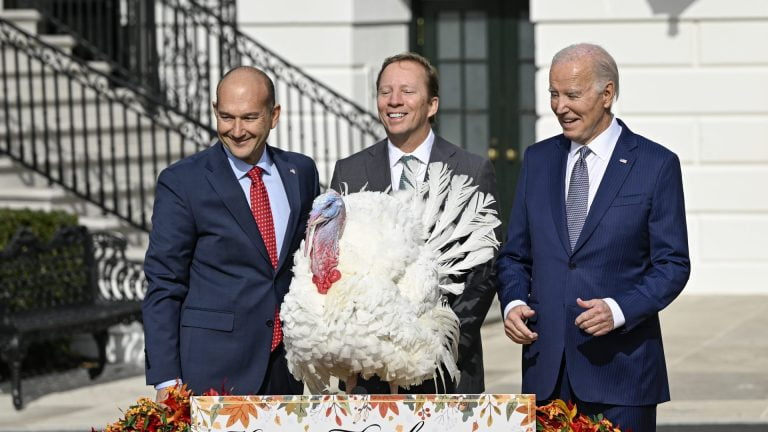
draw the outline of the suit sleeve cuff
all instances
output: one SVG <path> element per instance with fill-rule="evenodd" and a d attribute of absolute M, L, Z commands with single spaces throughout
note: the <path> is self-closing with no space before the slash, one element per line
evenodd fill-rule
<path fill-rule="evenodd" d="M 611 311 L 613 317 L 614 325 L 614 329 L 618 328 L 624 325 L 626 321 L 623 313 L 617 302 L 611 298 L 604 298 L 603 300 L 607 303 Z"/>
<path fill-rule="evenodd" d="M 156 391 L 157 390 L 162 390 L 160 389 L 171 387 L 177 384 L 182 384 L 182 381 L 179 379 L 173 379 L 175 380 L 170 380 L 159 383 L 154 386 Z"/>
<path fill-rule="evenodd" d="M 502 320 L 506 319 L 507 316 L 512 308 L 513 308 L 520 305 L 526 305 L 526 303 L 520 300 L 513 300 L 504 308 L 503 317 L 502 315 Z"/>

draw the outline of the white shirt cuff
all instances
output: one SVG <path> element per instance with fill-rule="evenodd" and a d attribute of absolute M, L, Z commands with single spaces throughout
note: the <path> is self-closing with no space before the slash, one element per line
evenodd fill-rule
<path fill-rule="evenodd" d="M 611 298 L 604 298 L 603 300 L 607 303 L 611 311 L 613 317 L 614 325 L 614 329 L 622 326 L 626 323 L 625 318 L 621 309 L 615 300 Z"/>
<path fill-rule="evenodd" d="M 173 379 L 175 380 L 170 380 L 159 383 L 155 385 L 155 390 L 162 390 L 160 389 L 171 387 L 177 384 L 181 384 L 183 382 L 179 379 Z"/>
<path fill-rule="evenodd" d="M 511 309 L 517 306 L 522 305 L 526 305 L 526 303 L 520 300 L 513 300 L 504 308 L 504 312 L 501 320 L 505 320 L 509 313 Z"/>

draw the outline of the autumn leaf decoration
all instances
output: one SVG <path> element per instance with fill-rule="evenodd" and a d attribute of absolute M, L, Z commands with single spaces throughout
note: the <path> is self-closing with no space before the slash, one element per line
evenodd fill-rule
<path fill-rule="evenodd" d="M 165 399 L 159 403 L 149 398 L 144 397 L 139 399 L 123 413 L 123 417 L 117 421 L 108 425 L 103 432 L 190 432 L 190 397 L 194 394 L 183 384 L 178 384 L 170 388 Z M 205 396 L 220 394 L 212 389 L 202 394 Z M 93 427 L 90 432 L 98 432 Z"/>
<path fill-rule="evenodd" d="M 255 406 L 248 401 L 246 397 L 239 397 L 231 396 L 228 400 L 226 405 L 221 408 L 218 412 L 220 416 L 228 416 L 226 427 L 228 428 L 233 426 L 239 422 L 244 428 L 248 428 L 250 421 L 250 417 L 258 418 L 258 413 Z"/>
<path fill-rule="evenodd" d="M 576 405 L 569 401 L 567 403 L 558 399 L 542 407 L 538 407 L 536 411 L 537 429 L 538 432 L 622 432 L 620 428 L 615 426 L 607 419 L 600 415 L 593 417 L 588 416 L 578 412 Z"/>

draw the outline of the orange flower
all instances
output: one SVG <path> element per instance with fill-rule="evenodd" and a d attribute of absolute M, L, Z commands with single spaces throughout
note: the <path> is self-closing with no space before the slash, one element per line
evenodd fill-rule
<path fill-rule="evenodd" d="M 570 401 L 567 403 L 559 399 L 541 407 L 537 407 L 537 419 L 538 425 L 537 430 L 541 432 L 622 432 L 618 427 L 614 427 L 609 420 L 599 415 L 594 418 L 578 413 L 577 407 Z"/>

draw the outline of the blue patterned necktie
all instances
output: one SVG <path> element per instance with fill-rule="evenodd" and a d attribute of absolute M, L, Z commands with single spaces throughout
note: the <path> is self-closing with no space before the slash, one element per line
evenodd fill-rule
<path fill-rule="evenodd" d="M 416 176 L 419 169 L 420 161 L 417 157 L 410 155 L 404 155 L 399 159 L 403 169 L 400 177 L 398 190 L 410 190 L 415 189 L 417 182 Z"/>
<path fill-rule="evenodd" d="M 566 204 L 567 221 L 571 251 L 573 251 L 574 247 L 577 242 L 586 218 L 588 212 L 589 180 L 586 158 L 592 151 L 586 146 L 582 146 L 577 152 L 578 158 L 572 170 L 569 185 L 569 189 Z"/>

